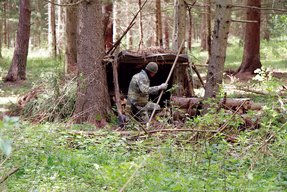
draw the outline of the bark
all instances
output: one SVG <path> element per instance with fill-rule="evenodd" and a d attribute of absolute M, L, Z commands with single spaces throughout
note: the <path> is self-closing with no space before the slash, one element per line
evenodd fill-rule
<path fill-rule="evenodd" d="M 109 98 L 105 67 L 102 63 L 105 54 L 104 45 L 104 38 L 101 7 L 100 0 L 95 0 L 91 1 L 84 1 L 79 4 L 79 28 L 77 62 L 79 73 L 77 90 L 76 109 L 75 107 L 74 117 L 77 123 L 84 123 L 82 122 L 94 123 L 98 126 L 102 126 L 111 110 L 110 98 Z"/>
<path fill-rule="evenodd" d="M 208 9 L 204 8 L 204 11 L 201 16 L 201 34 L 200 32 L 201 40 L 201 50 L 206 51 L 207 49 L 207 34 L 208 36 L 207 31 L 207 15 L 206 10 Z M 205 0 L 205 4 L 206 2 L 206 0 Z"/>
<path fill-rule="evenodd" d="M 139 49 L 142 49 L 143 47 L 143 21 L 142 17 L 143 19 L 142 9 L 139 14 Z M 139 10 L 142 6 L 142 4 L 141 0 L 138 0 Z"/>
<path fill-rule="evenodd" d="M 42 7 L 41 6 L 41 1 L 37 1 L 35 4 L 35 11 L 37 15 L 35 19 L 35 23 L 37 31 L 36 32 L 35 45 L 36 47 L 40 47 L 41 46 L 41 42 L 42 28 L 42 21 L 41 17 L 42 19 L 41 11 Z"/>
<path fill-rule="evenodd" d="M 217 0 L 216 3 L 215 21 L 212 41 L 211 46 L 211 56 L 208 68 L 207 78 L 204 98 L 215 98 L 219 91 L 219 87 L 222 83 L 224 67 L 224 64 L 226 56 L 227 41 L 231 19 L 231 12 L 232 0 Z"/>
<path fill-rule="evenodd" d="M 65 17 L 65 11 L 63 7 L 64 6 L 57 6 L 57 28 L 56 30 L 57 34 L 56 38 L 57 42 L 56 41 L 57 45 L 56 47 L 58 51 L 57 52 L 60 56 L 64 47 L 65 35 L 65 22 L 66 24 Z M 66 2 L 67 1 L 62 0 L 58 0 L 58 4 L 62 4 Z"/>
<path fill-rule="evenodd" d="M 49 4 L 48 2 L 48 43 L 49 53 L 51 56 L 56 57 L 57 55 L 56 37 L 56 32 L 55 15 L 55 4 L 54 6 L 55 0 L 51 0 Z"/>
<path fill-rule="evenodd" d="M 112 18 L 113 10 L 113 6 L 112 2 L 109 2 L 103 5 L 104 21 L 103 19 L 104 26 L 104 33 L 105 47 L 106 51 L 110 49 L 112 47 L 113 43 L 113 25 Z"/>
<path fill-rule="evenodd" d="M 174 23 L 173 42 L 173 50 L 178 50 L 179 46 L 180 48 L 181 43 L 185 41 L 185 36 L 186 30 L 185 32 L 186 26 L 186 6 L 183 0 L 175 0 L 174 3 L 175 8 Z M 180 95 L 185 95 L 184 87 L 184 83 L 185 81 L 184 76 L 185 70 L 183 65 L 176 65 L 173 75 L 173 78 L 175 83 L 178 87 L 175 91 L 175 95 L 179 96 Z"/>
<path fill-rule="evenodd" d="M 19 10 L 19 17 L 18 28 L 17 32 L 16 43 L 12 61 L 10 68 L 7 75 L 5 79 L 5 81 L 12 81 L 25 80 L 26 78 L 26 67 L 28 51 L 29 46 L 30 30 L 30 21 L 31 15 L 30 4 L 30 0 L 20 0 L 19 5 L 20 3 Z"/>
<path fill-rule="evenodd" d="M 175 11 L 174 18 L 174 22 L 173 41 L 173 50 L 178 50 L 182 41 L 185 41 L 186 25 L 186 7 L 184 1 L 185 0 L 174 0 L 174 7 Z"/>
<path fill-rule="evenodd" d="M 3 4 L 3 28 L 4 26 L 3 31 L 3 40 L 4 38 L 3 42 L 5 47 L 7 47 L 8 43 L 6 42 L 8 42 L 7 35 L 7 0 L 5 0 Z"/>
<path fill-rule="evenodd" d="M 208 56 L 206 64 L 207 63 L 208 65 L 209 61 L 209 60 L 211 56 L 211 0 L 207 0 L 207 4 L 208 4 L 206 9 L 207 11 L 207 46 Z"/>
<path fill-rule="evenodd" d="M 167 14 L 164 18 L 164 47 L 167 49 L 169 49 L 170 45 L 168 44 L 170 44 L 170 40 L 168 39 L 170 39 L 169 30 L 169 22 Z"/>
<path fill-rule="evenodd" d="M 2 26 L 3 22 L 1 18 L 0 21 L 0 58 L 4 57 L 2 55 L 2 32 L 3 26 L 2 28 L 3 24 Z"/>
<path fill-rule="evenodd" d="M 248 98 L 225 98 L 220 100 L 218 104 L 224 108 L 231 109 L 235 109 L 235 108 L 240 106 L 244 108 L 246 110 L 260 110 L 262 107 L 262 105 L 258 103 L 255 103 Z M 178 107 L 181 109 L 185 109 L 194 108 L 198 106 L 199 103 L 203 101 L 203 98 L 187 97 L 178 97 L 173 96 L 171 99 L 173 105 Z"/>
<path fill-rule="evenodd" d="M 78 10 L 77 6 L 67 6 L 66 9 L 66 19 L 65 17 L 66 23 L 65 31 L 66 35 L 66 42 L 65 61 L 65 72 L 69 73 L 69 74 L 73 73 L 76 74 L 77 70 L 77 35 L 78 17 L 77 10 Z"/>
<path fill-rule="evenodd" d="M 125 3 L 125 25 L 127 28 L 130 24 L 130 22 L 132 18 L 130 17 L 131 13 L 131 9 L 130 5 L 132 4 L 132 0 L 126 0 Z M 126 37 L 127 45 L 127 49 L 132 49 L 133 47 L 133 30 L 132 28 L 127 32 Z"/>
<path fill-rule="evenodd" d="M 191 51 L 192 47 L 192 41 L 193 25 L 193 19 L 191 11 L 191 8 L 189 8 L 188 11 L 188 19 L 189 23 L 188 28 L 189 26 L 188 33 L 188 50 Z"/>
<path fill-rule="evenodd" d="M 162 27 L 162 23 L 161 6 L 161 0 L 156 0 L 156 46 L 164 47 L 163 46 L 163 39 L 162 30 L 163 32 Z"/>
<path fill-rule="evenodd" d="M 113 4 L 113 42 L 115 42 L 120 38 L 121 34 L 120 25 L 121 27 L 121 21 L 120 17 L 121 13 L 120 2 L 118 1 L 114 1 Z M 120 45 L 118 45 L 117 49 L 120 49 Z"/>
<path fill-rule="evenodd" d="M 244 50 L 242 62 L 238 70 L 237 69 L 236 77 L 243 79 L 249 76 L 250 78 L 250 74 L 253 74 L 256 69 L 261 68 L 260 55 L 260 9 L 256 9 L 248 8 L 247 11 L 247 20 L 257 21 L 257 23 L 248 23 L 247 22 L 245 31 Z M 260 8 L 261 6 L 261 0 L 248 0 L 247 2 L 247 6 L 254 6 Z"/>
<path fill-rule="evenodd" d="M 265 13 L 263 14 L 264 18 L 263 23 L 264 21 L 263 27 L 263 31 L 262 29 L 263 33 L 263 39 L 269 41 L 270 39 L 270 35 L 271 33 L 269 28 L 271 23 L 270 22 L 270 15 L 267 13 Z"/>

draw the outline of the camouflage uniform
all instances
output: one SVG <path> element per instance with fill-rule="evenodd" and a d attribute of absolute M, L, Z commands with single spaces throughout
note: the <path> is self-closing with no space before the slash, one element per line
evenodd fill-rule
<path fill-rule="evenodd" d="M 160 86 L 158 86 L 150 87 L 150 80 L 145 70 L 142 70 L 142 71 L 138 73 L 133 76 L 129 86 L 128 93 L 128 101 L 126 109 L 127 112 L 132 115 L 136 117 L 135 118 L 143 123 L 147 123 L 149 119 L 148 112 L 152 112 L 155 107 L 156 110 L 160 110 L 160 106 L 158 104 L 148 101 L 149 97 L 149 94 L 155 94 L 160 90 L 161 90 Z"/>

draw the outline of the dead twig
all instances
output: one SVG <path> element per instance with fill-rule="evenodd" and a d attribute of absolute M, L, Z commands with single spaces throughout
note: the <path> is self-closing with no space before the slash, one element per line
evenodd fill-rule
<path fill-rule="evenodd" d="M 0 178 L 0 184 L 1 184 L 6 181 L 9 177 L 19 170 L 19 167 L 15 167 L 11 169 L 7 174 Z"/>
<path fill-rule="evenodd" d="M 148 0 L 146 0 L 139 9 L 131 21 L 126 29 L 122 35 L 114 44 L 107 52 L 106 55 L 112 55 L 120 43 L 123 38 L 127 33 L 133 26 L 135 23 L 135 21 L 138 15 L 146 4 Z"/>
<path fill-rule="evenodd" d="M 235 116 L 239 111 L 243 105 L 244 105 L 246 101 L 243 101 L 242 103 L 232 115 L 229 120 L 218 129 L 218 132 L 217 132 L 207 139 L 208 140 L 212 139 L 214 137 L 219 133 L 223 132 L 226 128 L 230 122 Z"/>

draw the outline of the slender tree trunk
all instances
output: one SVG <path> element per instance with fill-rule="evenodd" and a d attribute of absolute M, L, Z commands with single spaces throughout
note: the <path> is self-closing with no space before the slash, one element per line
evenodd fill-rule
<path fill-rule="evenodd" d="M 35 43 L 36 45 L 34 46 L 39 47 L 41 46 L 41 33 L 42 35 L 41 30 L 42 32 L 41 28 L 42 30 L 41 26 L 42 28 L 41 15 L 41 2 L 39 1 L 38 0 L 35 4 L 35 9 L 36 15 L 37 15 L 35 19 L 35 23 L 37 30 L 35 40 L 36 38 Z"/>
<path fill-rule="evenodd" d="M 174 22 L 173 41 L 173 50 L 177 52 L 182 42 L 185 42 L 186 26 L 186 9 L 185 5 L 184 0 L 175 0 L 174 3 L 175 14 L 174 15 Z M 184 84 L 185 78 L 184 80 L 185 69 L 183 65 L 176 65 L 175 70 L 174 68 L 173 78 L 178 87 L 175 91 L 175 95 L 184 95 L 185 91 L 184 88 Z"/>
<path fill-rule="evenodd" d="M 56 33 L 55 16 L 55 4 L 54 6 L 55 0 L 51 0 L 49 4 L 48 2 L 48 41 L 49 53 L 51 56 L 56 57 L 57 55 L 56 37 Z"/>
<path fill-rule="evenodd" d="M 208 65 L 209 61 L 209 60 L 211 56 L 211 0 L 207 0 L 207 9 L 206 7 L 207 13 L 207 21 L 206 19 L 207 23 L 207 46 L 208 56 L 206 64 L 207 63 Z"/>
<path fill-rule="evenodd" d="M 186 25 L 186 9 L 185 5 L 184 0 L 174 0 L 174 10 L 175 8 L 174 22 L 173 41 L 173 50 L 178 50 L 182 41 L 185 41 Z"/>
<path fill-rule="evenodd" d="M 189 23 L 188 28 L 189 26 L 188 31 L 188 50 L 191 51 L 192 49 L 192 41 L 193 25 L 193 19 L 191 11 L 191 8 L 189 8 L 188 11 L 188 19 Z"/>
<path fill-rule="evenodd" d="M 131 9 L 130 5 L 132 4 L 132 0 L 126 0 L 125 3 L 125 27 L 127 27 L 129 25 L 132 18 L 130 17 L 131 15 Z M 127 33 L 126 37 L 127 41 L 127 49 L 132 49 L 133 47 L 133 28 L 131 28 Z"/>
<path fill-rule="evenodd" d="M 120 17 L 121 13 L 120 2 L 118 1 L 114 1 L 113 4 L 113 42 L 115 42 L 120 38 L 121 34 L 120 25 L 121 27 L 121 19 Z M 119 50 L 120 48 L 120 44 L 117 48 Z"/>
<path fill-rule="evenodd" d="M 255 9 L 249 8 L 247 11 L 247 20 L 257 21 L 257 23 L 247 23 L 246 26 L 245 33 L 244 48 L 243 59 L 241 64 L 238 70 L 237 69 L 236 77 L 240 78 L 241 79 L 249 79 L 256 69 L 261 68 L 260 55 L 260 9 Z M 261 6 L 261 0 L 248 0 L 247 2 L 247 6 L 256 7 L 260 8 Z"/>
<path fill-rule="evenodd" d="M 163 46 L 163 42 L 162 27 L 162 23 L 161 6 L 161 0 L 156 0 L 156 46 L 164 47 Z"/>
<path fill-rule="evenodd" d="M 3 32 L 4 40 L 3 42 L 5 47 L 8 47 L 8 43 L 7 32 L 7 0 L 5 0 L 3 4 L 3 13 L 4 27 Z"/>
<path fill-rule="evenodd" d="M 169 23 L 167 14 L 164 18 L 164 47 L 167 49 L 169 49 L 170 45 L 170 41 L 169 28 Z"/>
<path fill-rule="evenodd" d="M 26 78 L 26 67 L 28 51 L 29 46 L 30 28 L 30 21 L 31 15 L 30 4 L 30 0 L 20 0 L 19 12 L 19 19 L 17 35 L 16 40 L 16 44 L 12 61 L 9 71 L 5 79 L 5 81 L 12 81 L 25 80 Z"/>
<path fill-rule="evenodd" d="M 113 45 L 113 25 L 112 18 L 113 10 L 113 6 L 112 2 L 109 2 L 103 5 L 104 6 L 103 11 L 104 9 L 104 21 L 103 19 L 104 26 L 104 30 L 105 48 L 107 52 Z"/>
<path fill-rule="evenodd" d="M 230 24 L 231 22 L 231 14 L 232 0 L 216 0 L 215 21 L 212 41 L 211 46 L 211 55 L 210 62 L 208 66 L 207 80 L 206 82 L 205 93 L 204 98 L 216 98 L 219 91 L 219 87 L 222 83 L 223 78 L 224 66 L 226 56 L 227 42 Z"/>
<path fill-rule="evenodd" d="M 0 17 L 0 58 L 4 57 L 2 55 L 2 39 L 3 35 L 2 37 L 3 33 L 2 35 L 3 25 L 3 21 Z"/>
<path fill-rule="evenodd" d="M 66 25 L 65 29 L 66 35 L 66 42 L 65 61 L 65 72 L 70 73 L 68 74 L 72 73 L 76 74 L 77 70 L 77 38 L 78 16 L 77 11 L 78 7 L 76 6 L 67 6 L 66 9 L 65 14 L 66 12 Z"/>
<path fill-rule="evenodd" d="M 105 53 L 104 44 L 104 36 L 102 18 L 101 5 L 100 0 L 95 0 L 91 1 L 84 1 L 79 4 L 79 28 L 77 62 L 79 73 L 76 106 L 74 114 L 74 117 L 77 123 L 84 123 L 82 122 L 95 123 L 100 127 L 108 116 L 109 112 L 111 112 L 111 106 L 108 92 L 105 66 L 102 63 Z"/>
<path fill-rule="evenodd" d="M 65 22 L 66 24 L 65 17 L 65 11 L 63 7 L 61 6 L 57 6 L 57 24 L 57 28 L 56 33 L 57 31 L 56 41 L 57 39 L 56 45 L 57 43 L 56 49 L 57 47 L 57 52 L 61 57 L 62 50 L 64 49 L 65 33 Z M 58 0 L 58 4 L 62 4 L 66 2 L 67 1 L 59 0 Z"/>
<path fill-rule="evenodd" d="M 139 14 L 139 49 L 142 49 L 143 47 L 143 20 L 142 16 L 143 18 L 142 9 Z M 139 9 L 141 8 L 142 4 L 141 0 L 138 0 Z"/>
<path fill-rule="evenodd" d="M 207 15 L 206 10 L 207 10 L 205 6 L 204 11 L 201 15 L 201 34 L 200 32 L 201 38 L 201 50 L 202 50 L 206 51 L 207 49 Z M 206 0 L 205 0 L 205 4 L 206 2 Z"/>
<path fill-rule="evenodd" d="M 262 29 L 263 33 L 263 39 L 269 41 L 270 39 L 270 28 L 269 30 L 270 24 L 270 15 L 267 13 L 263 13 L 265 14 L 261 14 L 264 16 L 264 20 L 262 21 L 264 21 L 263 30 Z"/>

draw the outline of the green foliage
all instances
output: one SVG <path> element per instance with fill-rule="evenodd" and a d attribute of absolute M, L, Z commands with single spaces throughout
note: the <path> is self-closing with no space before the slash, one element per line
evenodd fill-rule
<path fill-rule="evenodd" d="M 275 37 L 282 36 L 282 34 L 286 35 L 287 27 L 287 16 L 285 15 L 273 15 L 271 18 L 270 26 L 271 34 Z"/>

